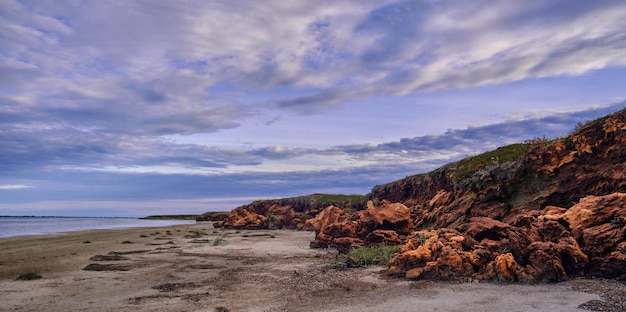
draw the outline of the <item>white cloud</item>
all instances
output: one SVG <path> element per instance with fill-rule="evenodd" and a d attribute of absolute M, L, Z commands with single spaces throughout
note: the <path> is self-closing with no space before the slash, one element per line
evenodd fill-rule
<path fill-rule="evenodd" d="M 17 184 L 15 185 L 0 185 L 0 190 L 14 190 L 23 189 L 32 188 L 32 186 L 25 185 L 21 185 Z"/>

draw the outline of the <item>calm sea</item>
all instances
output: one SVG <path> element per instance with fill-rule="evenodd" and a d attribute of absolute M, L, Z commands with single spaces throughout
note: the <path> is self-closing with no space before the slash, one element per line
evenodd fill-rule
<path fill-rule="evenodd" d="M 7 237 L 30 235 L 51 234 L 56 233 L 97 229 L 135 228 L 136 227 L 156 227 L 183 224 L 195 224 L 195 221 L 187 220 L 145 220 L 129 218 L 101 218 L 45 217 L 0 217 L 0 238 Z"/>

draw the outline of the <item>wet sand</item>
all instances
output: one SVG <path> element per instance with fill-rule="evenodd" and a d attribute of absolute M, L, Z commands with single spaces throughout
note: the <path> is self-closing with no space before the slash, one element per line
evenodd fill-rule
<path fill-rule="evenodd" d="M 619 288 L 618 297 L 623 293 L 623 284 L 609 281 L 575 280 L 557 284 L 541 285 L 503 285 L 488 283 L 461 283 L 401 280 L 386 277 L 378 267 L 338 271 L 326 268 L 335 256 L 335 250 L 314 250 L 307 247 L 314 233 L 281 230 L 267 231 L 243 231 L 214 229 L 208 223 L 167 227 L 85 231 L 43 236 L 31 236 L 0 239 L 0 311 L 221 311 L 412 311 L 576 311 L 581 304 L 603 304 L 603 285 L 611 289 Z M 44 278 L 30 281 L 16 280 L 21 272 L 38 272 Z"/>

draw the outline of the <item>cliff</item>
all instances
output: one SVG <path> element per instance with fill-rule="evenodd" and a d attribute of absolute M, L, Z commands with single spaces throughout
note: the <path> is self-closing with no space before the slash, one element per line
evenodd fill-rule
<path fill-rule="evenodd" d="M 444 166 L 430 173 L 417 175 L 373 188 L 362 202 L 353 202 L 349 205 L 325 202 L 315 205 L 292 200 L 256 202 L 234 210 L 223 225 L 234 227 L 267 227 L 268 217 L 273 226 L 315 230 L 316 238 L 311 247 L 337 246 L 342 249 L 375 244 L 403 244 L 390 264 L 389 274 L 411 278 L 480 279 L 507 281 L 546 282 L 560 281 L 577 276 L 595 276 L 626 279 L 626 109 L 616 113 L 580 126 L 569 136 L 556 140 L 540 140 L 507 146 Z"/>

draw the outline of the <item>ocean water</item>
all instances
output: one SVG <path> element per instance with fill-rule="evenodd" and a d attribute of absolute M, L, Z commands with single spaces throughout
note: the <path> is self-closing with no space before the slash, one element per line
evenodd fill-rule
<path fill-rule="evenodd" d="M 67 217 L 0 217 L 0 238 L 18 236 L 49 234 L 96 229 L 112 229 L 125 228 L 148 227 L 156 227 L 183 224 L 195 224 L 195 221 L 189 220 L 145 220 L 129 218 L 99 218 Z"/>

